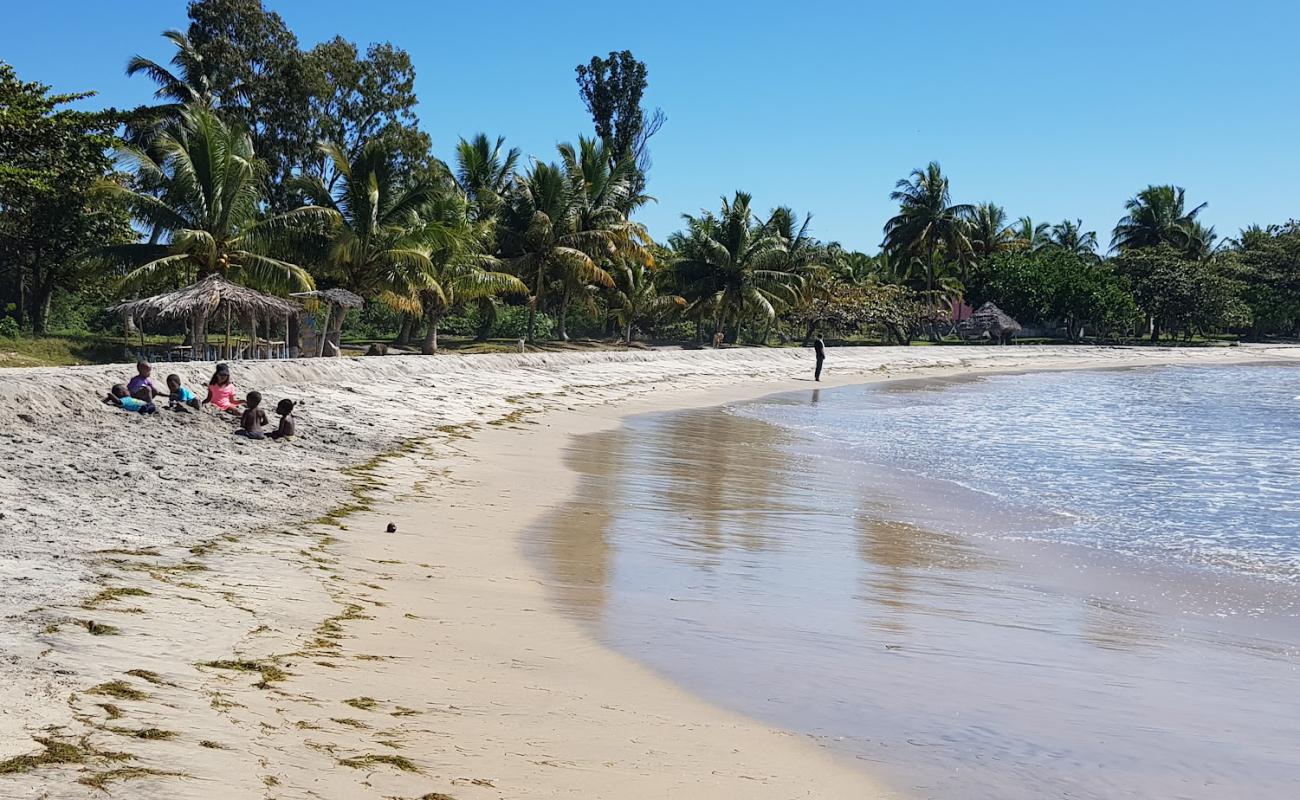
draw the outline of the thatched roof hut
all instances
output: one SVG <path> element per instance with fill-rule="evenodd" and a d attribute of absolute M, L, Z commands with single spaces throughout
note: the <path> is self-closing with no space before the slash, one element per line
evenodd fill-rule
<path fill-rule="evenodd" d="M 225 318 L 227 329 L 227 351 L 229 351 L 230 323 L 231 319 L 250 324 L 255 338 L 259 321 L 265 322 L 268 334 L 273 321 L 287 322 L 302 313 L 302 308 L 294 302 L 234 284 L 214 273 L 191 285 L 175 291 L 119 304 L 108 310 L 143 321 L 166 319 L 188 319 L 194 321 L 194 358 L 201 358 L 206 350 L 206 331 L 209 320 Z"/>
<path fill-rule="evenodd" d="M 1021 329 L 1021 325 L 991 302 L 986 302 L 967 319 L 958 325 L 958 329 L 963 339 L 979 337 L 987 334 L 1001 345 L 1009 342 Z"/>
<path fill-rule="evenodd" d="M 364 306 L 364 299 L 358 295 L 345 289 L 333 288 L 334 289 L 317 290 L 306 292 L 292 293 L 290 297 L 306 299 L 316 299 L 334 306 L 345 308 L 360 308 Z"/>
<path fill-rule="evenodd" d="M 365 300 L 355 293 L 339 288 L 293 293 L 292 297 L 308 300 L 315 300 L 325 305 L 324 319 L 317 330 L 315 348 L 317 356 L 324 356 L 327 344 L 331 349 L 331 355 L 339 355 L 341 351 L 341 332 L 343 320 L 349 309 L 363 308 Z"/>
<path fill-rule="evenodd" d="M 227 311 L 235 319 L 281 319 L 301 312 L 301 307 L 290 301 L 231 283 L 214 273 L 180 290 L 145 298 L 126 302 L 110 308 L 111 312 L 129 315 L 141 320 L 191 318 L 200 314 L 207 318 L 224 315 Z"/>

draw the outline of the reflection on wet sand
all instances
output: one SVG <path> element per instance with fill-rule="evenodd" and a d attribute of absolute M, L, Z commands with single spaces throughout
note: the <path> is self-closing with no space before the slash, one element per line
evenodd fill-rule
<path fill-rule="evenodd" d="M 1176 573 L 1134 572 L 1122 561 L 1084 555 L 1060 546 L 986 540 L 943 531 L 945 520 L 1022 530 L 1036 523 L 1032 516 L 1002 514 L 961 489 L 866 469 L 839 458 L 835 442 L 808 442 L 790 432 L 717 409 L 635 418 L 623 431 L 577 441 L 569 459 L 583 477 L 578 497 L 537 531 L 534 545 L 562 605 L 592 624 L 598 637 L 712 700 L 782 726 L 822 736 L 901 788 L 922 797 L 1000 800 L 1179 797 L 1203 800 L 1300 797 L 1300 678 L 1296 669 L 1300 634 L 1292 616 L 1223 618 L 1187 609 L 1182 597 L 1244 596 L 1221 580 L 1213 587 L 1189 584 Z M 1266 603 L 1293 609 L 1295 597 L 1270 596 Z M 817 403 L 825 397 L 814 391 L 787 402 Z"/>

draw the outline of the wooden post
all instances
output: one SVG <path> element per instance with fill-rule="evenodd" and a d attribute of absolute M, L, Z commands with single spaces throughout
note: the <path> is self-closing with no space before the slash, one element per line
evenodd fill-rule
<path fill-rule="evenodd" d="M 231 347 L 231 315 L 230 308 L 227 306 L 225 318 L 226 325 L 224 351 L 224 359 L 230 359 Z"/>
<path fill-rule="evenodd" d="M 323 303 L 325 310 L 322 322 L 318 326 L 318 357 L 323 357 L 325 348 L 325 342 L 328 336 L 330 316 L 332 309 L 332 303 Z"/>

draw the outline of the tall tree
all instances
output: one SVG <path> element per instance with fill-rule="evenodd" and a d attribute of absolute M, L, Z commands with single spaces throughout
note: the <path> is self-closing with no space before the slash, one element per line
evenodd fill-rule
<path fill-rule="evenodd" d="M 311 104 L 313 137 L 317 140 L 335 143 L 352 158 L 371 141 L 383 140 L 399 173 L 412 172 L 427 160 L 431 144 L 428 135 L 419 129 L 415 108 L 417 101 L 414 91 L 415 71 L 408 53 L 389 43 L 371 44 L 362 56 L 355 44 L 337 36 L 331 40 L 317 45 L 306 54 L 307 66 L 314 81 Z M 329 183 L 338 177 L 327 173 L 332 159 L 319 157 L 313 167 Z"/>
<path fill-rule="evenodd" d="M 59 290 L 75 290 L 86 271 L 85 256 L 103 244 L 126 241 L 133 235 L 123 207 L 92 195 L 90 188 L 112 171 L 107 151 L 116 141 L 111 133 L 121 120 L 112 112 L 79 112 L 63 107 L 93 94 L 51 94 L 48 85 L 21 81 L 11 67 L 0 61 L 0 300 L 11 302 L 20 327 L 30 318 L 34 333 L 46 333 L 52 299 Z"/>
<path fill-rule="evenodd" d="M 529 287 L 531 294 L 526 339 L 533 342 L 537 312 L 543 306 L 550 283 L 559 281 L 566 287 L 576 283 L 613 287 L 613 279 L 597 262 L 610 257 L 617 251 L 613 234 L 601 227 L 587 228 L 583 225 L 585 200 L 563 168 L 556 164 L 537 162 L 518 182 L 503 213 L 498 238 L 502 253 L 513 270 Z"/>
<path fill-rule="evenodd" d="M 925 168 L 914 170 L 909 179 L 899 180 L 890 198 L 901 205 L 899 213 L 885 224 L 883 246 L 893 258 L 908 257 L 920 259 L 926 278 L 925 287 L 930 316 L 934 316 L 938 279 L 943 271 L 943 262 L 964 263 L 972 249 L 969 234 L 968 218 L 975 210 L 970 204 L 952 204 L 949 182 L 937 162 L 930 162 Z"/>
<path fill-rule="evenodd" d="M 605 60 L 595 55 L 588 64 L 576 66 L 580 94 L 593 120 L 598 138 L 603 142 L 612 161 L 629 160 L 635 164 L 640 176 L 633 187 L 638 195 L 644 190 L 646 174 L 650 166 L 648 142 L 662 127 L 665 117 L 658 107 L 647 116 L 641 104 L 643 94 L 648 84 L 646 64 L 636 59 L 630 51 L 611 52 Z"/>
<path fill-rule="evenodd" d="M 973 255 L 976 259 L 982 259 L 1011 248 L 1015 240 L 1015 233 L 1009 225 L 1005 210 L 991 201 L 975 205 L 969 216 L 969 238 Z"/>
<path fill-rule="evenodd" d="M 168 30 L 161 34 L 175 46 L 176 51 L 170 60 L 170 67 L 139 55 L 133 56 L 127 63 L 126 72 L 128 76 L 145 75 L 156 83 L 155 99 L 166 102 L 154 108 L 161 116 L 176 117 L 183 106 L 201 106 L 214 109 L 218 103 L 208 65 L 185 33 L 177 30 Z M 229 92 L 233 97 L 239 94 L 241 88 L 237 84 L 229 87 Z"/>
<path fill-rule="evenodd" d="M 273 211 L 286 211 L 299 203 L 292 195 L 290 179 L 314 156 L 315 140 L 312 129 L 311 96 L 315 82 L 297 39 L 278 14 L 265 9 L 261 0 L 191 0 L 187 11 L 191 22 L 186 36 L 201 59 L 223 111 L 250 133 L 255 151 L 268 169 L 266 199 Z"/>
<path fill-rule="evenodd" d="M 1193 243 L 1193 228 L 1197 215 L 1208 205 L 1204 202 L 1190 210 L 1186 209 L 1184 188 L 1169 185 L 1150 185 L 1125 203 L 1126 215 L 1115 225 L 1110 249 L 1121 252 L 1167 244 L 1179 250 L 1187 251 Z"/>

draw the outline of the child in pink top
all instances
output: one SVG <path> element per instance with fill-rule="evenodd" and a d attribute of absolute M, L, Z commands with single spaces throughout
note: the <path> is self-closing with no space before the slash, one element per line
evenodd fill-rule
<path fill-rule="evenodd" d="M 207 397 L 204 402 L 210 403 L 223 411 L 238 413 L 238 406 L 242 405 L 244 401 L 236 397 L 236 389 L 231 381 L 228 365 L 222 363 L 217 365 L 216 370 L 209 382 Z"/>

